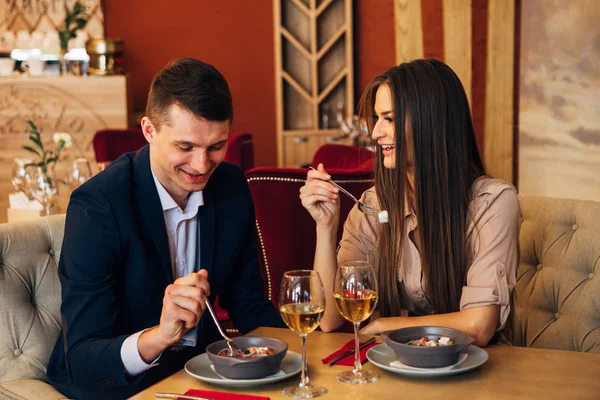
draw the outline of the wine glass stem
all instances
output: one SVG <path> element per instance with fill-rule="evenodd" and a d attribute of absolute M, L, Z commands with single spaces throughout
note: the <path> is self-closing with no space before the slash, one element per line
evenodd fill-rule
<path fill-rule="evenodd" d="M 48 201 L 45 205 L 44 203 L 45 215 L 48 216 L 50 215 L 50 204 Z"/>
<path fill-rule="evenodd" d="M 302 367 L 300 387 L 304 387 L 309 385 L 309 380 L 307 372 L 306 346 L 306 344 L 307 334 L 301 334 L 300 337 L 301 337 L 302 351 Z"/>
<path fill-rule="evenodd" d="M 360 323 L 356 322 L 352 325 L 354 325 L 355 341 L 355 367 L 353 373 L 358 373 L 362 370 L 362 366 L 360 358 L 360 351 L 359 332 Z"/>

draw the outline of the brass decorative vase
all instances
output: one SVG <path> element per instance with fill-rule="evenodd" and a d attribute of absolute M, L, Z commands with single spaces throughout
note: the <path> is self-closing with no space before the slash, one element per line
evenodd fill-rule
<path fill-rule="evenodd" d="M 89 63 L 88 74 L 93 75 L 109 75 L 120 74 L 123 72 L 122 67 L 122 61 L 124 50 L 124 44 L 122 40 L 117 38 L 105 38 L 103 39 L 91 39 L 86 42 L 86 50 L 90 58 Z"/>

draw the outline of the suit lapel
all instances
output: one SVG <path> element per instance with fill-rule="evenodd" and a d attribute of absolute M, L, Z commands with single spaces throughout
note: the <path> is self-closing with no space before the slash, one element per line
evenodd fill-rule
<path fill-rule="evenodd" d="M 151 171 L 150 167 L 149 152 L 149 146 L 147 145 L 137 152 L 134 158 L 135 194 L 136 201 L 140 211 L 140 219 L 145 231 L 145 235 L 150 237 L 158 253 L 161 268 L 160 268 L 169 283 L 173 283 L 173 276 L 168 242 L 167 233 L 162 207 Z"/>
<path fill-rule="evenodd" d="M 215 282 L 213 261 L 214 262 L 215 225 L 216 215 L 216 205 L 210 189 L 206 188 L 203 191 L 204 205 L 199 207 L 198 216 L 198 234 L 200 254 L 199 267 L 198 269 L 207 269 L 210 282 Z"/>

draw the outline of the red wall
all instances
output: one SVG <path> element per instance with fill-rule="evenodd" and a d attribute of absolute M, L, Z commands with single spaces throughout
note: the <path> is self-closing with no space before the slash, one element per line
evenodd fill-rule
<path fill-rule="evenodd" d="M 354 0 L 354 57 L 356 102 L 358 102 L 363 91 L 371 79 L 395 65 L 394 0 Z"/>
<path fill-rule="evenodd" d="M 154 0 L 104 0 L 106 36 L 123 38 L 126 48 L 125 59 L 126 69 L 130 74 L 134 111 L 144 110 L 150 83 L 154 74 L 172 59 L 179 57 L 193 57 L 212 64 L 220 70 L 228 81 L 233 95 L 235 116 L 232 131 L 253 133 L 255 145 L 255 159 L 257 165 L 276 165 L 275 100 L 273 33 L 273 12 L 271 0 L 180 0 L 169 2 Z M 370 79 L 394 65 L 395 57 L 393 0 L 354 0 L 355 87 L 357 100 Z"/>
<path fill-rule="evenodd" d="M 104 0 L 106 36 L 124 39 L 126 68 L 131 76 L 131 89 L 135 111 L 144 110 L 150 83 L 155 73 L 162 68 L 172 59 L 180 57 L 193 57 L 212 64 L 221 71 L 228 81 L 233 96 L 234 110 L 233 132 L 253 132 L 257 165 L 276 165 L 274 64 L 273 45 L 273 13 L 271 1 L 223 0 L 179 0 L 168 2 L 156 0 Z"/>

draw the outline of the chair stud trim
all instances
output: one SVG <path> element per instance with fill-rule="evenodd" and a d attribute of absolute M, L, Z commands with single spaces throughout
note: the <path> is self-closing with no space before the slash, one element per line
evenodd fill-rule
<path fill-rule="evenodd" d="M 272 301 L 272 297 L 271 278 L 270 269 L 268 263 L 266 252 L 263 239 L 258 221 L 258 219 L 256 219 L 256 226 L 259 239 L 264 262 L 267 276 L 268 299 Z"/>
<path fill-rule="evenodd" d="M 270 177 L 251 177 L 247 179 L 248 182 L 259 181 L 277 181 L 284 182 L 301 183 L 305 182 L 305 180 L 296 178 L 290 178 Z"/>
<path fill-rule="evenodd" d="M 259 181 L 276 181 L 283 182 L 300 183 L 304 183 L 306 180 L 296 178 L 292 178 L 270 177 L 264 177 L 261 176 L 257 177 L 251 177 L 247 179 L 248 182 Z M 373 179 L 363 179 L 359 180 L 335 180 L 336 183 L 366 183 L 373 182 Z"/>

